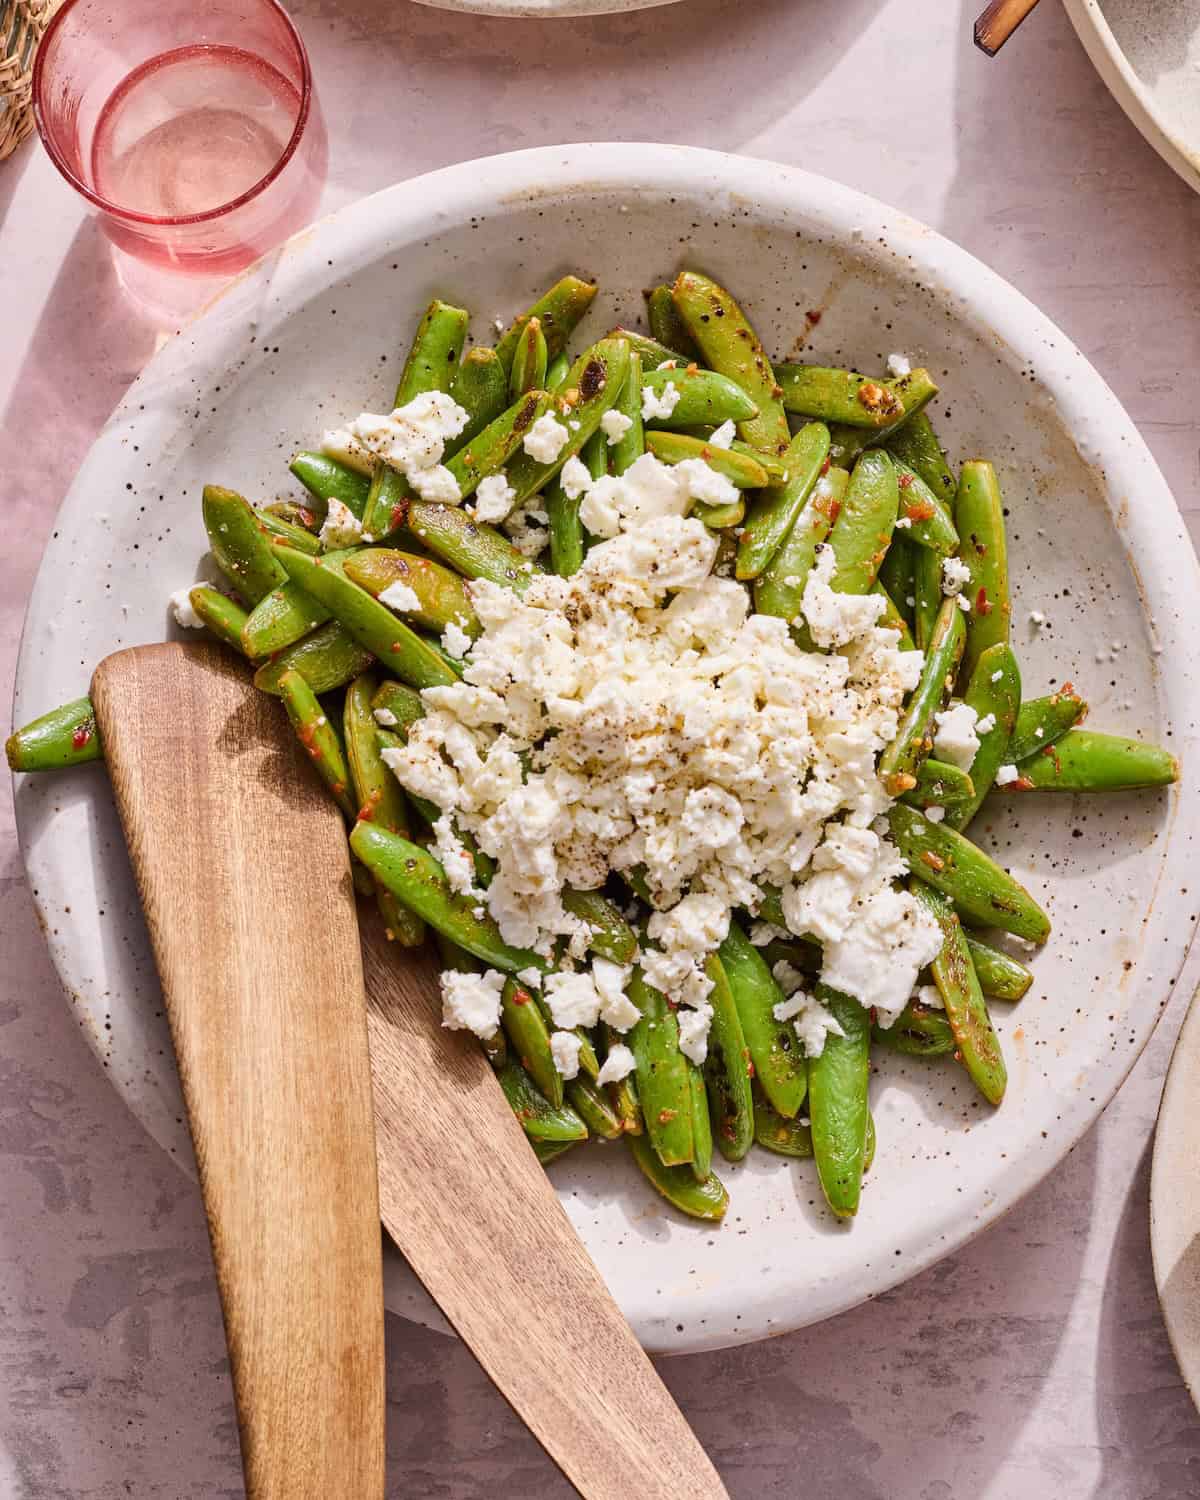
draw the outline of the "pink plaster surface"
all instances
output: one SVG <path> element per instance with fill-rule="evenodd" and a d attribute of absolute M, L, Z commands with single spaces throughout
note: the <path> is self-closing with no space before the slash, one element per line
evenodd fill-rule
<path fill-rule="evenodd" d="M 1193 382 L 1200 367 L 1200 203 L 1143 142 L 1102 89 L 1057 5 L 1043 4 L 995 64 L 968 45 L 975 0 L 762 0 L 756 7 L 692 0 L 658 10 L 562 23 L 483 20 L 388 0 L 302 0 L 293 7 L 313 55 L 331 138 L 330 208 L 403 177 L 456 160 L 565 139 L 670 139 L 789 161 L 826 172 L 928 221 L 993 265 L 1046 310 L 1095 362 L 1139 424 L 1197 535 L 1200 415 Z M 1178 1378 L 1153 1291 L 1146 1216 L 1150 1135 L 1171 1043 L 1200 970 L 1193 965 L 1152 1045 L 1103 1119 L 1045 1186 L 969 1248 L 870 1306 L 772 1343 L 665 1363 L 664 1374 L 737 1498 L 840 1494 L 859 1500 L 1006 1500 L 1016 1496 L 1170 1500 L 1200 1494 L 1200 1422 Z M 196 1191 L 123 1110 L 68 1015 L 37 930 L 4 798 L 0 835 L 0 1496 L 23 1500 L 211 1500 L 242 1495 L 221 1325 Z M 97 430 L 153 349 L 156 334 L 128 308 L 101 240 L 33 141 L 0 167 L 0 375 L 5 533 L 0 572 L 0 670 L 7 702 L 25 600 L 58 504 Z M 563 1497 L 568 1489 L 456 1342 L 389 1320 L 389 1495 Z"/>

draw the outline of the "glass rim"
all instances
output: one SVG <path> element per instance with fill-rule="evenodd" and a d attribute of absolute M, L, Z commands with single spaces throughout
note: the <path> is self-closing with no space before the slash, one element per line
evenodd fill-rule
<path fill-rule="evenodd" d="M 313 77 L 306 47 L 294 22 L 279 0 L 258 0 L 261 4 L 277 12 L 295 46 L 300 65 L 300 105 L 294 127 L 286 145 L 268 172 L 236 197 L 205 211 L 186 215 L 156 215 L 122 207 L 96 192 L 71 169 L 46 124 L 43 109 L 43 97 L 46 85 L 44 60 L 56 30 L 81 0 L 64 0 L 47 27 L 35 52 L 32 80 L 32 107 L 38 135 L 52 162 L 69 185 L 105 214 L 128 222 L 164 227 L 186 226 L 215 220 L 256 198 L 275 181 L 295 154 L 308 122 L 313 91 Z"/>

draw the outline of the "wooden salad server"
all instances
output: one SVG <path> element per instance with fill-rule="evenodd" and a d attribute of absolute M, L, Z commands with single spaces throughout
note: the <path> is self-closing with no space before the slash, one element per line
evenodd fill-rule
<path fill-rule="evenodd" d="M 299 1342 L 330 1324 L 329 1287 L 320 1277 L 334 1232 L 356 1243 L 375 1190 L 360 1187 L 378 1157 L 379 1208 L 392 1238 L 489 1376 L 585 1500 L 727 1500 L 727 1491 L 588 1258 L 475 1039 L 441 1027 L 436 965 L 429 955 L 389 945 L 378 922 L 364 918 L 362 942 L 376 1135 L 353 1160 L 343 1159 L 335 1185 L 296 1184 L 308 1215 L 320 1200 L 337 1211 L 309 1230 L 309 1217 L 243 1229 L 279 1235 L 278 1253 L 310 1268 L 306 1294 L 288 1305 L 293 1318 L 309 1317 L 313 1328 L 292 1327 Z M 293 735 L 280 708 L 253 690 L 240 667 L 216 647 L 168 645 L 138 648 L 107 659 L 96 673 L 93 698 L 163 977 L 222 1276 L 212 1176 L 199 1147 L 204 1057 L 186 1052 L 197 1037 L 181 1024 L 168 976 L 188 980 L 198 952 L 228 931 L 243 939 L 247 999 L 261 982 L 261 952 L 278 933 L 304 953 L 304 972 L 293 974 L 290 1021 L 309 1026 L 319 993 L 313 979 L 354 930 L 354 901 L 340 819 L 310 773 L 300 776 Z M 327 1066 L 288 1096 L 303 1099 L 290 1126 L 325 1143 L 334 1124 L 340 1147 L 351 1100 L 356 1131 L 361 1125 L 360 1078 L 361 980 L 344 952 L 345 984 L 327 1001 L 340 1029 Z M 378 1396 L 372 1384 L 358 1421 L 311 1410 L 316 1402 L 341 1403 L 347 1391 L 324 1380 L 285 1403 L 293 1421 L 311 1420 L 334 1447 L 340 1419 L 346 1443 L 381 1444 L 382 1374 Z M 341 1309 L 344 1331 L 356 1318 L 364 1352 L 368 1309 L 379 1315 L 378 1258 L 371 1302 L 345 1262 L 336 1279 L 355 1310 Z M 366 1500 L 381 1490 L 347 1481 L 250 1492 L 299 1500 L 322 1493 Z M 219 894 L 206 872 L 213 854 L 192 855 L 193 830 L 207 821 L 221 826 L 200 837 L 232 847 Z M 252 1152 L 265 1169 L 272 1160 L 249 1113 L 226 1173 Z M 243 881 L 274 878 L 267 916 L 249 913 Z M 250 1005 L 238 1043 L 261 1054 L 269 1042 Z M 265 1391 L 238 1391 L 243 1437 L 257 1419 L 251 1401 Z M 231 1317 L 229 1276 L 221 1281 L 231 1348 L 246 1326 Z M 162 937 L 164 926 L 188 931 L 187 942 Z M 163 949 L 182 952 L 176 977 Z M 151 877 L 146 848 L 161 841 Z M 203 902 L 203 917 L 187 912 L 191 902 Z M 282 1337 L 264 1353 L 281 1356 Z"/>

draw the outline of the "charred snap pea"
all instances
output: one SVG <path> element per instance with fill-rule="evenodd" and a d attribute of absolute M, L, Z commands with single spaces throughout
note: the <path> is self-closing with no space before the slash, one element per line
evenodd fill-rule
<path fill-rule="evenodd" d="M 975 795 L 948 810 L 946 823 L 960 831 L 968 826 L 992 785 L 999 767 L 1008 761 L 1008 750 L 1020 703 L 1021 687 L 1019 667 L 1015 656 L 1008 644 L 1002 642 L 986 649 L 979 657 L 964 694 L 964 701 L 976 712 L 979 747 L 970 766 Z"/>
<path fill-rule="evenodd" d="M 347 817 L 353 819 L 357 812 L 344 752 L 336 731 L 329 722 L 318 700 L 306 681 L 298 672 L 290 671 L 282 674 L 279 684 L 279 694 L 298 737 L 318 773 Z"/>
<path fill-rule="evenodd" d="M 461 575 L 431 560 L 389 548 L 365 548 L 348 557 L 344 565 L 345 576 L 378 599 L 397 584 L 411 593 L 416 601 L 415 607 L 409 600 L 400 605 L 385 597 L 382 601 L 390 608 L 396 608 L 414 623 L 439 633 L 453 623 L 473 639 L 481 629 Z"/>
<path fill-rule="evenodd" d="M 717 1176 L 710 1173 L 704 1182 L 698 1182 L 690 1166 L 667 1166 L 663 1164 L 646 1135 L 638 1136 L 632 1135 L 628 1137 L 631 1152 L 638 1166 L 651 1185 L 674 1207 L 690 1217 L 717 1223 L 723 1218 L 728 1206 L 728 1194 Z"/>
<path fill-rule="evenodd" d="M 602 1089 L 589 1078 L 580 1076 L 567 1083 L 566 1094 L 571 1105 L 585 1122 L 591 1135 L 600 1139 L 611 1140 L 619 1138 L 624 1132 L 623 1120 Z"/>
<path fill-rule="evenodd" d="M 690 1065 L 680 1049 L 677 1017 L 663 995 L 645 981 L 640 969 L 635 969 L 626 993 L 641 1014 L 626 1039 L 636 1061 L 636 1077 L 649 1146 L 658 1161 L 667 1167 L 692 1163 L 695 1154 Z"/>
<path fill-rule="evenodd" d="M 782 404 L 787 411 L 818 421 L 872 429 L 886 426 L 904 415 L 903 401 L 894 389 L 884 382 L 843 369 L 797 364 L 776 364 L 775 377 L 782 390 Z"/>
<path fill-rule="evenodd" d="M 955 521 L 960 537 L 960 556 L 971 572 L 963 593 L 971 605 L 962 670 L 969 677 L 983 652 L 991 646 L 1008 641 L 1011 615 L 1002 496 L 993 465 L 982 461 L 972 461 L 962 465 L 955 505 Z"/>
<path fill-rule="evenodd" d="M 621 1119 L 623 1131 L 628 1134 L 642 1134 L 644 1123 L 634 1075 L 628 1075 L 619 1081 L 605 1085 L 614 1110 Z M 616 1044 L 625 1045 L 623 1036 L 606 1023 L 601 1022 L 599 1030 L 603 1040 L 606 1059 Z"/>
<path fill-rule="evenodd" d="M 325 508 L 329 501 L 336 498 L 361 519 L 365 509 L 370 483 L 369 478 L 337 460 L 318 452 L 306 451 L 295 455 L 289 466 L 292 473 L 306 488 L 318 503 L 320 520 L 324 518 Z"/>
<path fill-rule="evenodd" d="M 877 1024 L 873 1028 L 872 1039 L 890 1050 L 913 1056 L 930 1058 L 951 1054 L 958 1044 L 945 1012 L 911 1001 L 890 1026 L 885 1028 Z"/>
<path fill-rule="evenodd" d="M 5 746 L 8 764 L 11 771 L 24 773 L 60 769 L 102 759 L 102 749 L 91 699 L 84 697 L 65 704 L 32 721 L 9 736 Z"/>
<path fill-rule="evenodd" d="M 884 443 L 920 412 L 937 393 L 938 389 L 927 369 L 919 368 L 898 380 L 883 382 L 900 402 L 903 409 L 899 415 L 890 417 L 883 425 L 869 429 L 838 423 L 831 427 L 831 453 L 835 464 L 851 469 L 864 449 Z"/>
<path fill-rule="evenodd" d="M 324 506 L 319 514 L 316 507 L 298 502 L 285 500 L 273 502 L 258 509 L 258 514 L 263 521 L 268 516 L 314 535 L 319 531 L 324 512 Z"/>
<path fill-rule="evenodd" d="M 1010 1001 L 1017 1001 L 1028 991 L 1033 979 L 1032 971 L 1017 959 L 969 933 L 965 939 L 984 995 Z"/>
<path fill-rule="evenodd" d="M 623 965 L 633 961 L 638 951 L 637 935 L 614 903 L 598 891 L 581 891 L 564 887 L 562 899 L 565 910 L 586 923 L 590 931 L 588 946 L 591 951 L 612 962 Z"/>
<path fill-rule="evenodd" d="M 641 416 L 643 367 L 641 355 L 635 347 L 630 353 L 627 376 L 614 408 L 628 421 L 628 426 L 622 436 L 609 445 L 609 461 L 613 475 L 623 475 L 645 451 L 645 440 L 643 420 Z"/>
<path fill-rule="evenodd" d="M 380 462 L 372 476 L 362 519 L 362 533 L 364 541 L 375 541 L 389 535 L 402 521 L 405 504 L 411 493 L 406 479 L 395 468 Z"/>
<path fill-rule="evenodd" d="M 245 651 L 242 641 L 242 633 L 248 618 L 246 610 L 215 588 L 202 584 L 194 587 L 189 591 L 189 601 L 193 610 L 208 630 L 225 644 L 244 655 Z"/>
<path fill-rule="evenodd" d="M 584 531 L 580 517 L 582 494 L 568 495 L 563 487 L 560 474 L 551 480 L 544 493 L 544 501 L 549 524 L 551 565 L 560 577 L 571 577 L 582 565 L 585 553 Z M 591 478 L 596 479 L 607 472 L 608 462 L 607 442 L 603 432 L 595 432 L 582 449 L 580 457 Z"/>
<path fill-rule="evenodd" d="M 502 362 L 494 348 L 480 346 L 471 349 L 462 357 L 449 392 L 455 403 L 468 413 L 468 423 L 461 433 L 446 446 L 446 453 L 450 456 L 469 445 L 471 441 L 502 413 L 509 404 L 507 376 Z"/>
<path fill-rule="evenodd" d="M 464 310 L 435 299 L 429 305 L 419 324 L 395 393 L 394 408 L 406 405 L 418 395 L 431 391 L 447 392 L 451 389 L 466 336 L 470 315 Z"/>
<path fill-rule="evenodd" d="M 755 1143 L 778 1155 L 795 1158 L 810 1158 L 814 1155 L 811 1125 L 807 1119 L 787 1118 L 776 1112 L 765 1099 L 756 1093 L 753 1108 Z"/>
<path fill-rule="evenodd" d="M 929 649 L 943 602 L 942 581 L 942 557 L 926 548 L 913 548 L 914 638 L 919 649 L 924 651 Z"/>
<path fill-rule="evenodd" d="M 548 364 L 548 354 L 546 340 L 539 317 L 531 317 L 521 330 L 517 342 L 509 375 L 509 398 L 515 401 L 528 392 L 544 388 Z"/>
<path fill-rule="evenodd" d="M 869 1112 L 868 1104 L 870 1025 L 867 1013 L 857 1001 L 819 983 L 814 994 L 831 1011 L 843 1034 L 830 1031 L 819 1056 L 808 1058 L 809 1111 L 815 1160 L 822 1189 L 830 1207 L 838 1217 L 851 1217 L 857 1212 L 865 1163 Z"/>
<path fill-rule="evenodd" d="M 373 665 L 375 658 L 336 622 L 330 621 L 277 655 L 258 669 L 254 679 L 255 686 L 261 690 L 276 695 L 280 693 L 279 682 L 285 672 L 293 670 L 303 676 L 315 694 L 319 695 L 343 686 Z"/>
<path fill-rule="evenodd" d="M 701 459 L 739 489 L 758 489 L 766 486 L 768 477 L 765 469 L 756 459 L 734 450 L 715 447 L 703 440 L 681 433 L 647 429 L 645 433 L 645 448 L 661 461 L 672 465 L 688 459 Z"/>
<path fill-rule="evenodd" d="M 915 626 L 914 588 L 914 546 L 898 531 L 894 536 L 882 563 L 877 581 L 892 601 L 903 619 L 910 634 Z"/>
<path fill-rule="evenodd" d="M 956 488 L 956 481 L 927 414 L 922 411 L 913 415 L 888 437 L 887 447 L 894 457 L 918 474 L 931 491 L 949 508 L 953 505 Z"/>
<path fill-rule="evenodd" d="M 713 1137 L 704 1076 L 700 1069 L 689 1065 L 689 1090 L 692 1116 L 693 1146 L 692 1171 L 697 1181 L 703 1183 L 711 1173 L 713 1146 Z"/>
<path fill-rule="evenodd" d="M 882 754 L 877 771 L 890 796 L 899 796 L 916 788 L 918 767 L 933 746 L 931 728 L 934 716 L 948 696 L 964 649 L 965 628 L 962 616 L 953 599 L 946 599 L 941 608 L 927 652 L 920 680 L 909 701 L 896 736 Z"/>
<path fill-rule="evenodd" d="M 1021 761 L 1018 779 L 1004 787 L 1009 791 L 1101 792 L 1164 787 L 1179 780 L 1179 765 L 1175 757 L 1157 746 L 1118 736 L 1081 729 L 1072 729 L 1040 752 Z"/>
<path fill-rule="evenodd" d="M 754 582 L 755 609 L 760 613 L 777 616 L 795 622 L 800 615 L 804 589 L 815 560 L 817 547 L 825 540 L 843 502 L 849 479 L 847 471 L 831 469 L 822 483 L 815 487 L 777 552 Z"/>
<path fill-rule="evenodd" d="M 944 556 L 952 555 L 959 547 L 959 538 L 949 508 L 913 468 L 893 456 L 899 492 L 898 526 L 905 531 L 908 540 Z"/>
<path fill-rule="evenodd" d="M 497 1069 L 497 1078 L 508 1102 L 535 1147 L 564 1147 L 586 1139 L 589 1131 L 574 1109 L 564 1104 L 554 1105 L 541 1094 L 526 1071 L 515 1061 L 510 1059 Z"/>
<path fill-rule="evenodd" d="M 671 288 L 665 285 L 660 285 L 647 294 L 647 316 L 653 338 L 672 351 L 685 362 L 700 359 L 700 352 L 676 308 Z"/>
<path fill-rule="evenodd" d="M 299 549 L 315 555 L 322 550 L 321 542 L 311 527 L 300 524 L 279 512 L 284 507 L 259 509 L 256 513 L 259 523 L 270 537 L 282 539 Z M 293 515 L 300 513 L 315 520 L 311 512 L 299 507 L 290 507 Z"/>
<path fill-rule="evenodd" d="M 805 1097 L 807 1079 L 799 1042 L 790 1022 L 777 1020 L 773 1009 L 785 999 L 758 949 L 753 946 L 737 922 L 731 920 L 728 935 L 717 952 L 740 1020 L 745 1043 L 760 1087 L 774 1108 L 787 1117 L 795 1117 Z"/>
<path fill-rule="evenodd" d="M 736 1003 L 723 964 L 715 953 L 706 962 L 706 972 L 714 985 L 708 999 L 713 1011 L 703 1072 L 707 1093 L 707 1108 L 712 1120 L 712 1132 L 718 1149 L 725 1158 L 732 1161 L 741 1160 L 750 1148 L 754 1133 L 754 1115 L 751 1093 L 751 1061 Z"/>
<path fill-rule="evenodd" d="M 202 497 L 202 514 L 213 558 L 240 598 L 252 606 L 274 588 L 286 581 L 287 575 L 273 555 L 271 543 L 253 509 L 241 495 L 222 486 L 206 485 Z"/>
<path fill-rule="evenodd" d="M 642 390 L 657 398 L 665 397 L 669 386 L 675 393 L 669 416 L 649 418 L 652 425 L 679 428 L 699 424 L 721 424 L 726 421 L 745 422 L 758 416 L 758 408 L 744 390 L 727 376 L 693 367 L 645 369 L 642 378 Z"/>
<path fill-rule="evenodd" d="M 680 351 L 669 348 L 656 339 L 636 331 L 619 325 L 608 333 L 608 338 L 621 339 L 628 343 L 632 352 L 636 352 L 642 360 L 644 370 L 652 370 L 664 363 L 678 363 L 681 358 Z"/>
<path fill-rule="evenodd" d="M 551 1030 L 532 992 L 510 975 L 504 985 L 501 1004 L 501 1022 L 511 1053 L 521 1064 L 543 1095 L 554 1105 L 561 1105 L 564 1097 L 564 1081 L 556 1067 L 551 1049 Z"/>
<path fill-rule="evenodd" d="M 523 556 L 504 535 L 491 526 L 477 522 L 462 508 L 421 502 L 413 502 L 408 505 L 404 521 L 404 527 L 431 552 L 452 566 L 466 579 L 484 578 L 522 594 L 529 582 L 541 569 Z"/>
<path fill-rule="evenodd" d="M 1073 686 L 1068 683 L 1052 695 L 1022 702 L 1008 749 L 1008 761 L 1019 764 L 1027 758 L 1039 753 L 1062 736 L 1085 716 L 1088 707 L 1075 692 Z"/>
<path fill-rule="evenodd" d="M 589 308 L 597 290 L 596 285 L 572 275 L 563 277 L 513 322 L 497 344 L 496 351 L 506 372 L 511 368 L 522 330 L 531 318 L 538 318 L 545 339 L 549 358 L 553 359 L 563 351 L 571 334 Z"/>
<path fill-rule="evenodd" d="M 424 716 L 425 709 L 419 693 L 397 681 L 386 679 L 380 683 L 372 698 L 371 705 L 377 723 L 403 738 L 412 724 Z"/>
<path fill-rule="evenodd" d="M 954 765 L 928 758 L 920 762 L 915 772 L 916 785 L 902 793 L 902 801 L 923 809 L 932 806 L 952 808 L 971 802 L 975 799 L 975 786 L 971 775 Z"/>
<path fill-rule="evenodd" d="M 892 537 L 897 515 L 898 491 L 895 469 L 886 453 L 868 452 L 854 466 L 844 500 L 829 535 L 829 545 L 833 550 L 836 563 L 832 586 L 837 592 L 862 595 L 869 591 L 876 578 Z"/>
<path fill-rule="evenodd" d="M 765 492 L 754 504 L 739 540 L 736 564 L 736 578 L 745 581 L 758 578 L 771 563 L 803 511 L 822 475 L 828 470 L 829 431 L 821 422 L 813 422 L 806 425 L 792 440 L 783 457 L 789 478 L 782 486 Z"/>

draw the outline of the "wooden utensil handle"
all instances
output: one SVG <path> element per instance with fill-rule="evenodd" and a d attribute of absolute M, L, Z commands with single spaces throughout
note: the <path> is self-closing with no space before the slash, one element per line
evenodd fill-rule
<path fill-rule="evenodd" d="M 974 38 L 976 45 L 989 56 L 994 56 L 1037 4 L 1039 0 L 991 0 L 975 23 Z"/>

